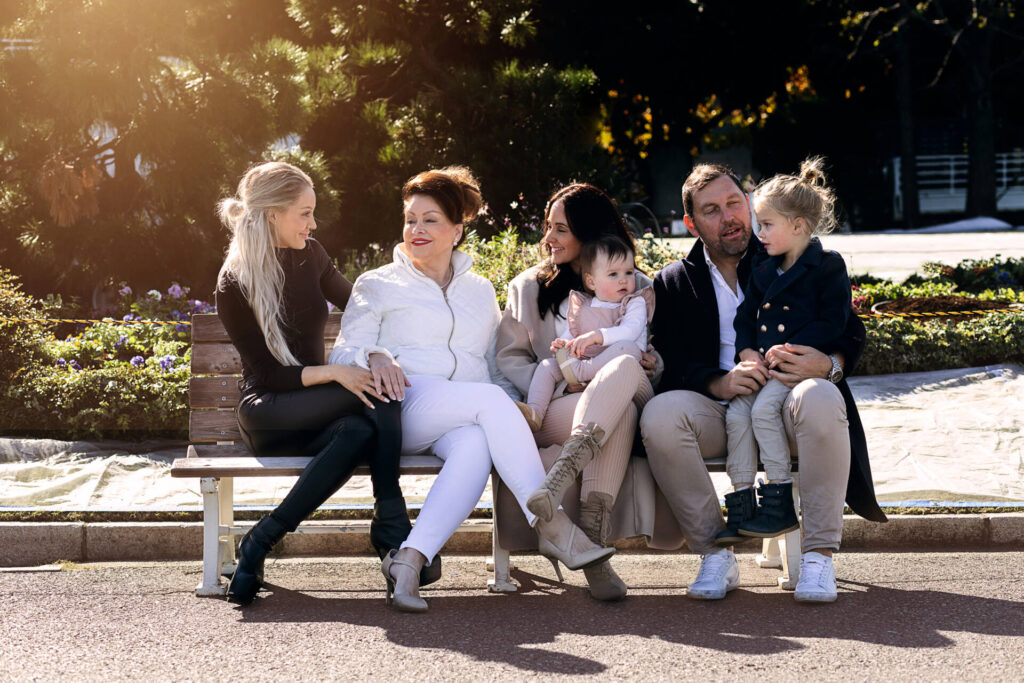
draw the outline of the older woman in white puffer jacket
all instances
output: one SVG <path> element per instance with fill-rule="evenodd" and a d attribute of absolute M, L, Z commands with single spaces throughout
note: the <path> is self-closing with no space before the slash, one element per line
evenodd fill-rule
<path fill-rule="evenodd" d="M 419 572 L 472 511 L 486 485 L 492 465 L 516 497 L 525 515 L 540 535 L 539 550 L 557 566 L 557 559 L 573 570 L 603 562 L 614 550 L 593 545 L 560 509 L 550 522 L 539 521 L 525 506 L 527 498 L 543 482 L 545 474 L 532 433 L 515 405 L 499 384 L 507 383 L 495 366 L 495 344 L 500 314 L 492 283 L 471 272 L 472 258 L 456 249 L 464 234 L 464 224 L 476 217 L 483 203 L 477 183 L 467 168 L 453 167 L 420 173 L 403 186 L 405 221 L 402 243 L 395 247 L 393 262 L 357 278 L 342 320 L 342 329 L 330 357 L 330 363 L 359 365 L 371 371 L 379 391 L 402 403 L 403 454 L 432 452 L 445 462 L 404 545 L 384 558 L 382 569 L 390 590 L 394 590 L 396 607 L 406 611 L 426 611 L 427 605 L 418 595 Z"/>

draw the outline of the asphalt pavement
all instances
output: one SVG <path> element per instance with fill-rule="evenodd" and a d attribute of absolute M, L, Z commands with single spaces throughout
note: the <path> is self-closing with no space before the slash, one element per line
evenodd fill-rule
<path fill-rule="evenodd" d="M 201 572 L 198 562 L 76 565 L 59 572 L 0 573 L 0 680 L 129 680 L 481 680 L 587 676 L 657 680 L 1021 680 L 1024 663 L 1024 552 L 952 553 L 847 553 L 837 556 L 839 601 L 825 605 L 801 605 L 774 584 L 779 571 L 757 569 L 753 554 L 740 554 L 741 585 L 724 600 L 711 603 L 688 600 L 683 587 L 695 577 L 700 558 L 687 554 L 619 554 L 614 563 L 632 590 L 622 603 L 604 604 L 588 598 L 581 573 L 573 572 L 559 585 L 543 557 L 519 557 L 513 575 L 522 586 L 518 594 L 489 594 L 484 587 L 487 575 L 482 556 L 448 556 L 443 581 L 424 591 L 431 608 L 426 615 L 397 614 L 386 606 L 378 562 L 364 556 L 317 560 L 274 559 L 267 564 L 268 592 L 247 608 L 191 594 Z"/>

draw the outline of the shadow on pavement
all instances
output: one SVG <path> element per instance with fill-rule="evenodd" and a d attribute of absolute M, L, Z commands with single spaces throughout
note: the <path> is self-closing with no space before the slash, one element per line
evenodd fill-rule
<path fill-rule="evenodd" d="M 423 591 L 430 604 L 429 614 L 402 614 L 385 607 L 383 585 L 379 599 L 336 597 L 319 592 L 314 595 L 267 585 L 273 593 L 240 612 L 242 622 L 334 622 L 383 628 L 391 642 L 404 647 L 455 651 L 482 661 L 504 663 L 524 671 L 560 674 L 595 674 L 607 670 L 606 664 L 565 650 L 600 652 L 600 643 L 582 644 L 580 637 L 631 636 L 738 654 L 764 655 L 804 649 L 803 639 L 836 639 L 908 648 L 943 648 L 956 644 L 945 634 L 958 632 L 1005 636 L 1024 634 L 1024 603 L 929 589 L 905 590 L 839 580 L 840 596 L 836 604 L 799 605 L 788 592 L 755 592 L 739 588 L 722 601 L 700 602 L 678 595 L 644 595 L 640 589 L 620 603 L 604 604 L 591 599 L 584 588 L 565 586 L 526 572 L 515 571 L 522 590 L 515 594 L 450 595 L 451 591 Z"/>

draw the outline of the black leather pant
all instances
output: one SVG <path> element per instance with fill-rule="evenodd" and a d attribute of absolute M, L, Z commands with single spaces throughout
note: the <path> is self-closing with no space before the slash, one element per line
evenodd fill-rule
<path fill-rule="evenodd" d="M 292 531 L 346 482 L 358 465 L 366 463 L 370 468 L 374 497 L 378 502 L 402 498 L 399 483 L 399 459 L 401 448 L 401 402 L 384 403 L 371 399 L 376 409 L 369 409 L 353 394 L 338 384 L 330 383 L 290 392 L 261 392 L 256 389 L 245 391 L 239 403 L 237 414 L 243 440 L 259 456 L 309 456 L 313 457 L 290 491 L 272 514 L 288 531 Z"/>

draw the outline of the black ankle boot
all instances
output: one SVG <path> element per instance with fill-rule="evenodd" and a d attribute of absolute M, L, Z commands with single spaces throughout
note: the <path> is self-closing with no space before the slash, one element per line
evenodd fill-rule
<path fill-rule="evenodd" d="M 265 558 L 275 544 L 283 538 L 288 531 L 271 515 L 267 515 L 249 530 L 239 544 L 237 566 L 227 588 L 227 599 L 244 605 L 252 602 L 263 583 Z"/>
<path fill-rule="evenodd" d="M 756 516 L 752 519 L 741 523 L 738 528 L 740 534 L 747 537 L 770 538 L 795 530 L 799 529 L 799 522 L 795 509 L 792 490 L 792 482 L 785 483 L 761 484 L 758 488 L 760 503 Z"/>
<path fill-rule="evenodd" d="M 393 549 L 397 550 L 406 539 L 411 531 L 411 525 L 403 496 L 375 502 L 373 519 L 371 523 L 370 534 L 371 543 L 381 560 Z M 424 586 L 438 581 L 441 577 L 441 558 L 436 554 L 432 561 L 421 569 L 419 585 Z"/>
<path fill-rule="evenodd" d="M 752 486 L 725 495 L 725 503 L 727 511 L 726 528 L 717 534 L 714 543 L 723 548 L 742 541 L 746 538 L 738 533 L 738 525 L 755 517 L 757 510 L 756 496 Z"/>

